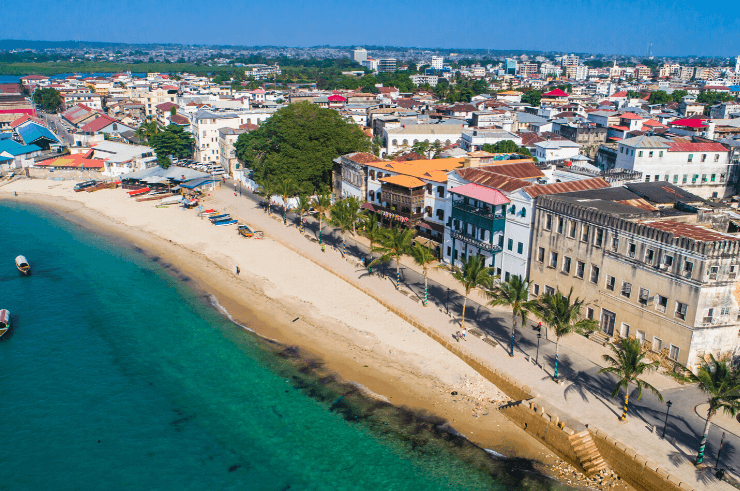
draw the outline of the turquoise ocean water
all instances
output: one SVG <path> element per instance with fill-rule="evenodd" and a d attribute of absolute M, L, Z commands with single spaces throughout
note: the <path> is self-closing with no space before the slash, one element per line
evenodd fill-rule
<path fill-rule="evenodd" d="M 319 382 L 291 374 L 291 365 L 257 338 L 224 318 L 182 280 L 137 252 L 36 207 L 0 202 L 0 308 L 10 309 L 14 327 L 0 341 L 0 489 L 21 490 L 331 490 L 523 489 L 520 478 L 503 477 L 507 464 L 492 469 L 483 464 L 486 454 L 462 457 L 448 448 L 461 446 L 455 442 L 430 443 L 398 428 L 386 432 L 376 418 L 362 419 L 319 388 Z M 24 253 L 32 265 L 33 275 L 23 278 L 14 267 L 15 255 Z"/>

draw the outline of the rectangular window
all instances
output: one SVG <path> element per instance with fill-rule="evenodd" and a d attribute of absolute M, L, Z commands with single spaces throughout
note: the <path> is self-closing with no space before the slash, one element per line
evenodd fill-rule
<path fill-rule="evenodd" d="M 693 269 L 693 262 L 689 261 L 685 261 L 682 275 L 686 278 L 690 278 L 692 277 Z"/>
<path fill-rule="evenodd" d="M 702 163 L 706 161 L 707 154 L 706 156 L 706 154 L 702 154 L 701 157 L 701 161 Z"/>
<path fill-rule="evenodd" d="M 709 279 L 711 280 L 715 280 L 718 278 L 718 274 L 719 268 L 718 266 L 711 266 L 709 269 Z"/>
<path fill-rule="evenodd" d="M 640 344 L 640 345 L 644 345 L 645 343 L 646 337 L 646 333 L 642 331 L 638 330 L 636 332 L 636 337 Z"/>
<path fill-rule="evenodd" d="M 659 157 L 662 158 L 663 156 L 663 151 L 659 151 Z"/>
<path fill-rule="evenodd" d="M 575 276 L 580 279 L 583 279 L 584 275 L 585 267 L 585 263 L 580 261 L 577 261 L 577 265 L 575 273 Z"/>
<path fill-rule="evenodd" d="M 679 175 L 678 177 L 678 175 L 674 175 L 673 178 L 673 184 L 677 184 L 678 182 Z"/>
<path fill-rule="evenodd" d="M 573 238 L 575 238 L 576 234 L 576 222 L 572 220 L 571 220 L 569 224 L 568 237 Z"/>
<path fill-rule="evenodd" d="M 664 177 L 664 181 L 667 182 L 669 181 L 670 177 L 669 175 L 665 175 Z"/>
<path fill-rule="evenodd" d="M 706 174 L 702 174 L 702 178 L 701 181 L 702 183 L 706 183 L 707 181 L 707 176 Z"/>
<path fill-rule="evenodd" d="M 505 279 L 504 281 L 508 282 L 510 279 L 510 274 L 511 273 L 507 272 L 505 274 Z"/>
<path fill-rule="evenodd" d="M 550 287 L 552 286 L 545 285 L 545 294 L 549 295 L 553 295 L 555 292 L 554 288 Z"/>
<path fill-rule="evenodd" d="M 588 242 L 589 234 L 589 225 L 583 224 L 582 229 L 581 237 L 581 241 L 586 242 Z"/>
<path fill-rule="evenodd" d="M 738 267 L 737 265 L 730 265 L 729 270 L 729 274 L 728 272 L 729 279 L 736 279 L 737 275 L 737 271 Z"/>
<path fill-rule="evenodd" d="M 634 243 L 630 243 L 628 247 L 628 255 L 630 258 L 634 258 L 636 254 L 636 244 Z"/>
<path fill-rule="evenodd" d="M 710 178 L 710 182 L 715 182 L 716 178 L 716 174 L 711 174 Z"/>
<path fill-rule="evenodd" d="M 648 156 L 648 158 L 652 158 L 653 156 L 653 151 L 649 151 Z"/>
<path fill-rule="evenodd" d="M 593 308 L 587 307 L 587 311 L 586 314 L 588 319 L 594 319 L 595 312 Z"/>
<path fill-rule="evenodd" d="M 647 306 L 649 301 L 649 290 L 646 289 L 641 287 L 639 291 L 638 302 L 640 304 L 644 306 Z"/>
<path fill-rule="evenodd" d="M 719 154 L 715 154 L 714 159 L 714 161 L 715 163 L 719 161 L 720 154 L 719 156 Z"/>
<path fill-rule="evenodd" d="M 570 273 L 571 267 L 571 258 L 564 255 L 562 267 L 562 272 L 568 274 Z"/>
<path fill-rule="evenodd" d="M 550 267 L 555 268 L 557 267 L 558 257 L 558 253 L 556 252 L 551 252 L 550 255 Z"/>
<path fill-rule="evenodd" d="M 540 287 L 538 284 L 532 284 L 533 286 L 533 294 L 534 296 L 538 296 L 539 295 Z"/>
<path fill-rule="evenodd" d="M 710 308 L 707 310 L 707 314 L 703 319 L 704 324 L 712 323 L 714 319 L 714 308 Z"/>
<path fill-rule="evenodd" d="M 692 184 L 695 184 L 699 176 L 698 174 L 694 174 L 692 177 Z"/>
<path fill-rule="evenodd" d="M 669 354 L 669 358 L 675 361 L 677 361 L 679 356 L 680 348 L 672 344 L 670 344 Z"/>
<path fill-rule="evenodd" d="M 693 154 L 689 154 L 688 157 L 688 161 L 690 164 L 693 160 Z"/>
<path fill-rule="evenodd" d="M 563 234 L 565 220 L 561 217 L 558 217 L 558 224 L 557 233 L 559 234 Z"/>
<path fill-rule="evenodd" d="M 643 151 L 638 151 L 638 157 L 642 157 Z"/>
<path fill-rule="evenodd" d="M 612 239 L 611 244 L 611 248 L 612 252 L 617 252 L 618 250 L 619 244 L 619 240 L 617 236 L 613 236 Z"/>
<path fill-rule="evenodd" d="M 675 317 L 676 317 L 682 320 L 686 320 L 687 311 L 688 305 L 680 302 L 676 302 L 676 306 Z"/>
<path fill-rule="evenodd" d="M 730 311 L 730 308 L 728 307 L 723 307 L 722 309 L 721 307 L 721 311 L 720 315 L 722 316 L 726 316 L 729 315 Z"/>
<path fill-rule="evenodd" d="M 630 298 L 630 295 L 632 295 L 632 283 L 628 283 L 624 280 L 622 283 L 622 296 L 625 297 Z"/>
<path fill-rule="evenodd" d="M 659 175 L 655 175 L 654 177 L 655 182 L 659 182 L 660 181 L 660 177 Z"/>
<path fill-rule="evenodd" d="M 518 242 L 517 247 L 517 252 L 518 254 L 522 254 L 523 252 L 523 244 L 522 242 Z"/>
<path fill-rule="evenodd" d="M 608 275 L 606 281 L 605 288 L 610 291 L 614 291 L 615 287 L 615 277 L 611 276 Z"/>
<path fill-rule="evenodd" d="M 552 222 L 552 216 L 551 214 L 547 214 L 545 220 L 545 230 L 551 230 Z"/>
<path fill-rule="evenodd" d="M 667 310 L 667 304 L 668 300 L 667 298 L 660 295 L 656 295 L 655 307 L 658 312 L 665 313 Z"/>
<path fill-rule="evenodd" d="M 622 322 L 620 332 L 620 336 L 623 338 L 627 338 L 630 334 L 631 330 L 631 326 L 627 324 L 623 323 Z"/>
<path fill-rule="evenodd" d="M 544 262 L 545 253 L 545 249 L 542 247 L 538 247 L 537 261 L 541 263 Z"/>
<path fill-rule="evenodd" d="M 685 184 L 687 183 L 688 175 L 684 174 L 682 178 L 682 183 Z"/>
<path fill-rule="evenodd" d="M 604 231 L 603 229 L 597 227 L 594 240 L 594 245 L 597 247 L 601 247 L 603 243 Z"/>
<path fill-rule="evenodd" d="M 654 250 L 650 249 L 646 249 L 645 256 L 645 261 L 647 264 L 652 265 L 654 258 L 655 254 Z"/>
<path fill-rule="evenodd" d="M 652 350 L 657 353 L 659 354 L 662 349 L 662 345 L 663 343 L 661 339 L 654 336 L 653 339 Z"/>
<path fill-rule="evenodd" d="M 599 275 L 599 267 L 594 265 L 592 265 L 591 270 L 590 280 L 591 282 L 596 284 L 598 283 Z"/>
<path fill-rule="evenodd" d="M 673 261 L 674 260 L 673 256 L 668 254 L 664 254 L 663 257 L 663 264 L 666 269 L 670 269 L 672 267 Z"/>
<path fill-rule="evenodd" d="M 645 177 L 645 182 L 650 182 L 650 177 L 651 176 L 647 175 Z"/>
<path fill-rule="evenodd" d="M 508 239 L 507 245 L 507 249 L 510 251 L 514 250 L 513 249 L 513 239 Z"/>

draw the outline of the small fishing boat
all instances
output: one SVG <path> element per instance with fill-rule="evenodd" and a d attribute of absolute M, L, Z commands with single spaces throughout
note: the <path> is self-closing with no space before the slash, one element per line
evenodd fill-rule
<path fill-rule="evenodd" d="M 225 219 L 227 220 L 223 220 L 214 222 L 214 225 L 218 226 L 222 226 L 234 224 L 238 223 L 238 220 L 234 219 Z"/>
<path fill-rule="evenodd" d="M 89 193 L 104 189 L 114 189 L 118 187 L 121 183 L 120 181 L 112 181 L 108 182 L 103 182 L 86 188 L 83 190 Z"/>
<path fill-rule="evenodd" d="M 171 205 L 180 204 L 183 200 L 184 199 L 180 196 L 171 196 L 169 197 L 163 198 L 160 203 L 162 205 Z"/>
<path fill-rule="evenodd" d="M 213 222 L 222 220 L 226 219 L 230 219 L 230 214 L 221 214 L 217 215 L 210 216 L 207 218 Z"/>
<path fill-rule="evenodd" d="M 76 192 L 80 192 L 86 190 L 86 189 L 96 185 L 100 182 L 96 180 L 87 180 L 89 181 L 84 181 L 79 183 L 74 186 L 74 191 Z"/>
<path fill-rule="evenodd" d="M 242 224 L 238 226 L 238 232 L 243 236 L 247 238 L 251 238 L 254 234 L 254 232 L 246 225 Z"/>
<path fill-rule="evenodd" d="M 25 256 L 20 255 L 15 258 L 15 260 L 17 268 L 21 273 L 25 275 L 29 275 L 30 273 L 30 266 Z"/>
<path fill-rule="evenodd" d="M 148 186 L 143 188 L 137 189 L 136 190 L 128 191 L 127 194 L 132 197 L 137 196 L 139 196 L 147 193 L 151 190 Z"/>
<path fill-rule="evenodd" d="M 9 330 L 10 326 L 10 312 L 4 309 L 0 311 L 0 338 Z"/>

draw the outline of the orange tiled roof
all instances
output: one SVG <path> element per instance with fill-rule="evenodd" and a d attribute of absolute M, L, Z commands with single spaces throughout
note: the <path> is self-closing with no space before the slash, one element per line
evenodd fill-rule
<path fill-rule="evenodd" d="M 393 184 L 409 188 L 412 188 L 424 186 L 425 183 L 416 177 L 404 175 L 394 175 L 396 176 L 391 176 L 380 179 L 383 183 Z"/>
<path fill-rule="evenodd" d="M 429 180 L 437 182 L 447 182 L 447 172 L 454 169 L 460 168 L 463 164 L 463 158 L 448 158 L 446 159 L 436 159 L 412 160 L 401 162 L 394 162 L 396 161 L 371 163 L 367 165 L 383 171 L 388 171 L 400 174 L 416 177 L 420 179 Z"/>

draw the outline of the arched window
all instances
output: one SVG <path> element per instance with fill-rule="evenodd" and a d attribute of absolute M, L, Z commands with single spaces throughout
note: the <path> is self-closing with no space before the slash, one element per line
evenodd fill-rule
<path fill-rule="evenodd" d="M 448 146 L 452 143 L 451 142 L 449 139 L 445 141 L 445 145 Z"/>
<path fill-rule="evenodd" d="M 404 139 L 402 142 L 403 146 L 408 146 L 408 139 Z"/>
<path fill-rule="evenodd" d="M 516 210 L 516 206 L 515 205 L 511 205 L 510 209 L 510 213 L 513 214 L 515 214 Z"/>
<path fill-rule="evenodd" d="M 414 144 L 418 143 L 418 140 L 415 139 L 413 142 Z"/>
<path fill-rule="evenodd" d="M 398 144 L 398 143 L 397 139 L 393 139 L 395 140 L 392 140 L 392 145 L 397 146 Z"/>
<path fill-rule="evenodd" d="M 526 217 L 526 208 L 522 208 L 521 213 L 521 217 Z"/>
<path fill-rule="evenodd" d="M 115 131 L 119 130 L 118 129 L 118 127 L 117 123 L 113 123 L 112 128 Z"/>

